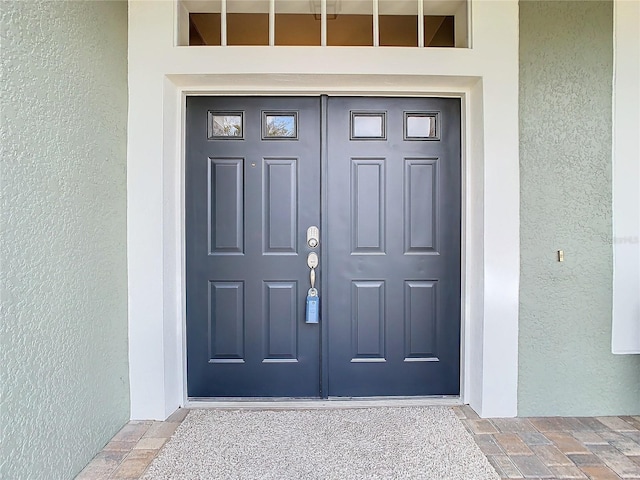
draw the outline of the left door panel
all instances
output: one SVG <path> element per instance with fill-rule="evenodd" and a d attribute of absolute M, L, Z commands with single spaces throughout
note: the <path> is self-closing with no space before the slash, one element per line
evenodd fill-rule
<path fill-rule="evenodd" d="M 306 228 L 320 223 L 320 98 L 212 97 L 187 97 L 185 187 L 187 373 L 189 397 L 263 397 L 276 396 L 317 397 L 320 393 L 320 326 L 304 323 L 305 296 L 310 283 L 307 264 Z"/>

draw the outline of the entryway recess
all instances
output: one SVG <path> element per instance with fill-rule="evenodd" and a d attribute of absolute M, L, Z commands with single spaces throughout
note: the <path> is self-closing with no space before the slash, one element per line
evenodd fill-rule
<path fill-rule="evenodd" d="M 188 397 L 290 397 L 301 398 L 460 395 L 461 269 L 461 101 L 456 98 L 335 97 L 227 97 L 187 96 L 186 113 L 185 206 L 187 379 Z M 307 303 L 313 275 L 319 301 L 319 323 L 309 323 Z M 319 242 L 308 241 L 309 227 L 318 227 Z M 311 270 L 310 253 L 316 253 L 319 264 Z"/>

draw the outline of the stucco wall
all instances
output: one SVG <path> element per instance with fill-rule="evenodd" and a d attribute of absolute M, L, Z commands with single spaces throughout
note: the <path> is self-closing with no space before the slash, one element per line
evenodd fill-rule
<path fill-rule="evenodd" d="M 615 356 L 611 352 L 612 268 L 612 179 L 611 130 L 613 47 L 613 6 L 611 2 L 558 2 L 521 1 L 520 6 L 520 101 L 521 261 L 519 355 L 519 415 L 596 415 L 640 413 L 640 356 Z M 565 262 L 557 263 L 555 251 L 564 250 Z"/>
<path fill-rule="evenodd" d="M 127 30 L 127 4 L 123 2 L 37 2 L 0 2 L 2 36 L 1 209 L 1 262 L 2 308 L 0 361 L 1 407 L 1 479 L 71 479 L 129 418 L 127 339 L 126 212 Z"/>

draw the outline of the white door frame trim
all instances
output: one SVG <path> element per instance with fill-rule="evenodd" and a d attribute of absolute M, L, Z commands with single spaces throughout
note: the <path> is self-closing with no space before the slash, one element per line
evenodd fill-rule
<path fill-rule="evenodd" d="M 260 82 L 262 88 L 249 91 L 245 90 L 237 91 L 232 87 L 206 86 L 195 88 L 175 87 L 179 107 L 175 121 L 181 127 L 178 136 L 180 148 L 179 165 L 180 192 L 176 206 L 180 216 L 180 233 L 176 236 L 180 243 L 175 247 L 180 253 L 180 275 L 178 280 L 181 294 L 178 300 L 181 312 L 181 338 L 179 358 L 182 364 L 182 406 L 195 406 L 207 404 L 220 406 L 229 405 L 246 405 L 245 401 L 236 402 L 204 401 L 190 398 L 187 393 L 187 374 L 186 271 L 185 180 L 186 146 L 186 97 L 191 95 L 204 96 L 318 96 L 326 94 L 330 96 L 388 97 L 437 98 L 460 98 L 461 102 L 461 232 L 461 286 L 460 297 L 461 301 L 460 376 L 460 391 L 459 400 L 450 400 L 451 404 L 470 403 L 465 394 L 470 388 L 466 373 L 469 369 L 468 362 L 470 358 L 468 349 L 471 344 L 468 335 L 470 331 L 470 318 L 467 282 L 469 272 L 467 267 L 470 243 L 465 236 L 471 225 L 468 202 L 470 198 L 468 181 L 469 175 L 467 159 L 470 154 L 465 132 L 470 130 L 467 98 L 470 94 L 470 89 L 452 89 L 451 91 L 435 93 L 426 91 L 422 92 L 398 89 L 377 89 L 364 91 L 353 91 L 349 88 L 336 88 L 330 93 L 314 90 L 282 91 L 269 84 L 268 74 Z M 422 405 L 431 405 L 432 399 L 423 400 L 416 397 L 416 401 Z M 313 83 L 322 84 L 322 78 L 313 78 Z M 264 406 L 272 406 L 274 401 L 265 401 Z M 332 400 L 331 405 L 337 406 L 336 400 Z M 284 405 L 291 405 L 291 401 L 285 401 Z M 252 402 L 259 406 L 263 403 Z"/>
<path fill-rule="evenodd" d="M 640 3 L 621 0 L 614 0 L 614 60 L 613 93 L 612 184 L 613 204 L 613 288 L 612 353 L 617 354 L 640 354 L 640 300 L 638 296 L 640 285 L 640 145 L 637 138 L 640 128 L 640 94 L 637 89 L 640 79 L 640 35 L 638 31 L 640 20 Z"/>

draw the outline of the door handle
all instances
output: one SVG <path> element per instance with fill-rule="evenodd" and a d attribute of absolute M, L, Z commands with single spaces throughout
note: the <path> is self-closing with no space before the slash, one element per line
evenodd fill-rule
<path fill-rule="evenodd" d="M 316 252 L 309 252 L 307 259 L 307 264 L 310 269 L 310 278 L 311 290 L 316 290 L 315 287 L 316 275 L 315 270 L 319 263 L 319 259 Z M 317 290 L 316 293 L 317 295 Z"/>

